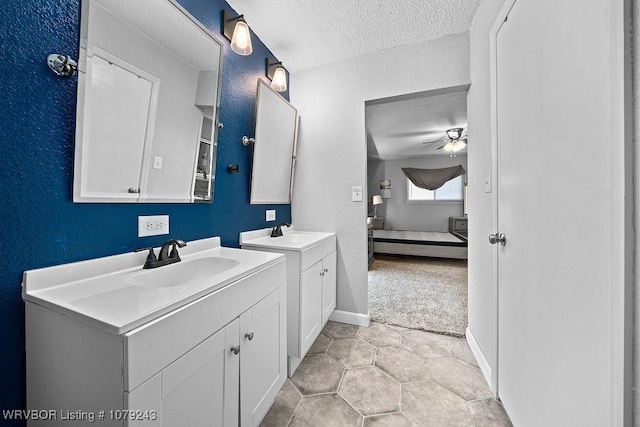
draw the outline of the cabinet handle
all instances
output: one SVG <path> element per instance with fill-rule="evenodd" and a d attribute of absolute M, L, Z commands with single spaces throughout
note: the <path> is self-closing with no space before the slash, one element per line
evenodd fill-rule
<path fill-rule="evenodd" d="M 250 342 L 254 337 L 254 333 L 252 332 L 248 333 L 246 333 L 245 336 Z"/>
<path fill-rule="evenodd" d="M 320 276 L 324 276 L 325 273 L 324 272 L 320 272 Z"/>
<path fill-rule="evenodd" d="M 328 268 L 324 268 L 324 271 L 325 273 L 328 272 Z"/>
<path fill-rule="evenodd" d="M 231 351 L 236 355 L 239 354 L 240 350 L 240 346 L 238 345 L 231 347 Z"/>

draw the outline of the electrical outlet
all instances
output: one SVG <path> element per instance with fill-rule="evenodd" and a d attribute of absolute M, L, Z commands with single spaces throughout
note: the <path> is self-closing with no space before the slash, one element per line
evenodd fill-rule
<path fill-rule="evenodd" d="M 266 210 L 266 221 L 275 221 L 276 219 L 276 210 Z"/>
<path fill-rule="evenodd" d="M 138 216 L 138 237 L 142 237 L 169 234 L 169 215 L 156 215 L 154 216 Z"/>

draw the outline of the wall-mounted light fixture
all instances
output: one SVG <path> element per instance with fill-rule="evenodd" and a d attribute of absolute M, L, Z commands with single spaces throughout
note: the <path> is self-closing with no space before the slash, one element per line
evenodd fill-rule
<path fill-rule="evenodd" d="M 231 49 L 238 54 L 245 56 L 249 55 L 253 52 L 249 27 L 242 15 L 233 18 L 226 10 L 222 10 L 222 16 L 223 21 L 222 26 L 222 33 L 231 43 Z"/>
<path fill-rule="evenodd" d="M 391 197 L 391 181 L 387 179 L 380 181 L 380 187 L 381 197 L 384 199 L 390 199 Z"/>
<path fill-rule="evenodd" d="M 285 69 L 282 65 L 282 62 L 272 62 L 266 57 L 266 74 L 268 78 L 272 80 L 271 85 L 272 89 L 278 92 L 283 92 L 287 90 L 287 74 Z"/>
<path fill-rule="evenodd" d="M 57 75 L 63 77 L 71 77 L 76 74 L 78 67 L 77 62 L 72 59 L 67 55 L 55 54 L 50 54 L 47 58 L 47 63 L 50 69 Z"/>

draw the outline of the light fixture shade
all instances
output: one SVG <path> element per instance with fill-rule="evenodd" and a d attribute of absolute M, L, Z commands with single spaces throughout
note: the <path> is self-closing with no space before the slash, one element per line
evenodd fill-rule
<path fill-rule="evenodd" d="M 251 54 L 253 50 L 252 47 L 250 32 L 249 28 L 247 24 L 243 19 L 240 19 L 236 22 L 231 40 L 231 49 L 235 52 L 240 55 L 246 56 Z"/>
<path fill-rule="evenodd" d="M 285 69 L 279 65 L 275 70 L 271 84 L 271 86 L 274 90 L 279 92 L 283 92 L 287 90 L 287 79 Z"/>
<path fill-rule="evenodd" d="M 457 152 L 461 150 L 465 147 L 466 143 L 464 141 L 460 140 L 457 140 L 452 143 L 452 150 L 453 152 Z"/>
<path fill-rule="evenodd" d="M 383 199 L 382 199 L 381 195 L 374 195 L 372 198 L 372 203 L 375 207 L 375 205 L 379 205 L 383 203 Z"/>

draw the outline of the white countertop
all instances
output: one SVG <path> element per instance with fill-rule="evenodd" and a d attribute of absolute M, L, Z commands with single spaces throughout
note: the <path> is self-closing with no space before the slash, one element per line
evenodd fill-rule
<path fill-rule="evenodd" d="M 147 252 L 125 254 L 27 271 L 23 274 L 23 299 L 55 310 L 115 334 L 122 334 L 145 323 L 281 260 L 285 257 L 279 254 L 221 247 L 219 237 L 188 242 L 185 248 L 180 249 L 181 262 L 147 270 L 142 269 Z M 181 268 L 180 264 L 206 257 L 226 258 L 230 268 L 210 276 L 192 279 L 185 285 L 177 283 L 159 287 L 141 285 L 136 276 L 142 273 L 162 274 L 171 277 L 172 269 Z"/>
<path fill-rule="evenodd" d="M 270 237 L 271 229 L 263 229 L 240 233 L 240 242 L 242 247 L 251 249 L 251 247 L 260 248 L 270 248 L 284 250 L 302 251 L 321 242 L 334 236 L 336 233 L 309 231 L 299 231 L 292 228 L 282 227 L 283 236 L 277 237 Z"/>

